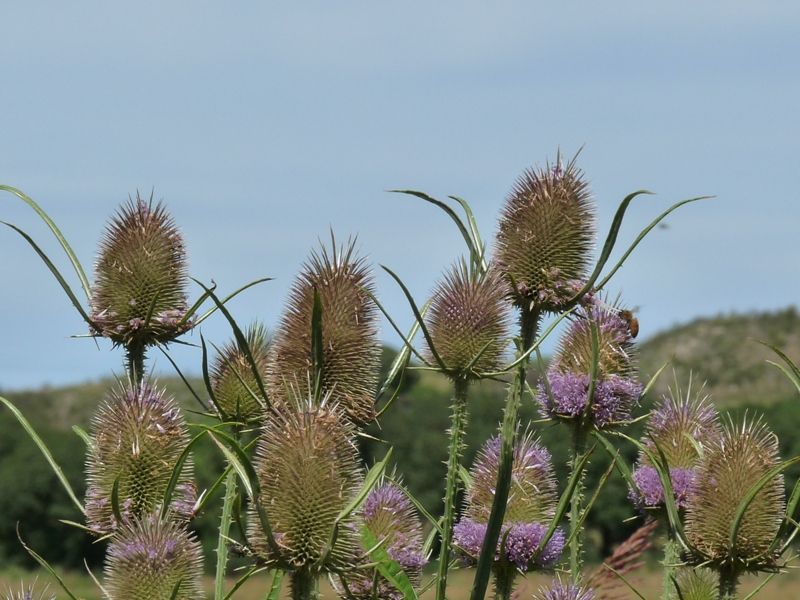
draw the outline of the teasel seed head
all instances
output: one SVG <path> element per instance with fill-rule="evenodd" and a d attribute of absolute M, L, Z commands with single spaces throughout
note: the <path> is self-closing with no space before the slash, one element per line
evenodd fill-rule
<path fill-rule="evenodd" d="M 588 300 L 572 321 L 560 341 L 559 347 L 546 376 L 548 380 L 540 385 L 538 398 L 545 417 L 566 420 L 585 418 L 595 427 L 604 428 L 630 419 L 632 410 L 638 402 L 643 387 L 637 380 L 636 350 L 628 321 L 620 315 L 622 310 L 595 297 Z M 597 331 L 598 347 L 598 359 L 594 392 L 590 402 L 588 397 L 593 359 L 593 331 Z M 590 403 L 591 411 L 587 414 L 587 407 Z"/>
<path fill-rule="evenodd" d="M 556 563 L 560 557 L 565 541 L 563 531 L 558 529 L 538 557 L 535 553 L 544 536 L 555 513 L 557 501 L 557 491 L 550 454 L 530 433 L 522 436 L 514 450 L 511 489 L 507 504 L 505 518 L 495 558 L 497 562 L 513 563 L 520 571 L 526 571 L 538 566 L 548 567 Z M 493 437 L 481 449 L 470 472 L 472 483 L 466 494 L 466 505 L 461 519 L 454 529 L 454 542 L 468 563 L 477 560 L 484 539 L 493 501 L 500 461 L 501 442 L 499 437 Z"/>
<path fill-rule="evenodd" d="M 210 375 L 212 389 L 217 404 L 226 415 L 246 422 L 260 420 L 267 402 L 262 395 L 251 365 L 244 351 L 235 340 L 223 346 L 212 365 Z M 268 338 L 266 330 L 263 325 L 257 323 L 250 326 L 244 334 L 252 357 L 263 382 L 266 382 L 268 366 Z"/>
<path fill-rule="evenodd" d="M 146 381 L 137 385 L 121 384 L 111 392 L 92 420 L 92 444 L 87 455 L 87 473 L 86 514 L 88 527 L 101 534 L 112 532 L 119 526 L 112 507 L 113 489 L 117 481 L 119 508 L 123 521 L 151 513 L 160 506 L 175 465 L 188 443 L 187 429 L 179 409 L 173 399 Z M 191 459 L 186 459 L 175 489 L 170 508 L 176 518 L 186 520 L 193 515 L 196 491 L 193 480 Z"/>
<path fill-rule="evenodd" d="M 528 310 L 559 312 L 580 288 L 576 283 L 585 279 L 594 237 L 594 208 L 588 186 L 582 171 L 576 167 L 575 158 L 563 167 L 558 156 L 556 166 L 547 165 L 540 170 L 528 169 L 520 176 L 508 197 L 500 219 L 496 243 L 496 260 L 501 271 L 511 287 L 511 298 L 515 304 Z"/>
<path fill-rule="evenodd" d="M 508 329 L 505 298 L 507 294 L 506 287 L 497 271 L 493 269 L 482 275 L 472 274 L 463 260 L 447 272 L 433 293 L 430 308 L 427 314 L 426 323 L 436 350 L 451 376 L 466 379 L 474 378 L 476 373 L 493 371 L 499 368 L 504 349 L 504 341 L 508 333 Z M 433 362 L 433 355 L 428 348 L 428 354 Z"/>
<path fill-rule="evenodd" d="M 340 523 L 334 547 L 327 549 L 338 514 L 349 504 L 360 489 L 363 476 L 354 442 L 355 428 L 336 406 L 324 400 L 318 405 L 311 398 L 285 403 L 279 411 L 271 410 L 267 416 L 257 448 L 254 464 L 261 490 L 260 502 L 272 529 L 279 552 L 275 553 L 264 532 L 256 508 L 250 508 L 248 536 L 256 554 L 269 563 L 288 570 L 337 570 L 352 567 L 357 557 L 357 541 L 352 519 Z"/>
<path fill-rule="evenodd" d="M 538 592 L 534 597 L 534 600 L 594 600 L 595 596 L 594 592 L 589 588 L 581 587 L 571 583 L 564 582 L 560 579 L 555 579 L 550 586 L 540 588 Z"/>
<path fill-rule="evenodd" d="M 97 327 L 97 333 L 112 340 L 117 345 L 142 348 L 158 343 L 169 342 L 192 327 L 192 323 L 182 321 L 187 311 L 186 287 L 187 281 L 185 250 L 182 236 L 162 204 L 144 200 L 137 194 L 136 199 L 121 207 L 108 226 L 97 257 L 91 301 L 92 319 Z"/>
<path fill-rule="evenodd" d="M 714 572 L 708 569 L 687 567 L 681 568 L 676 579 L 677 585 L 680 590 L 682 600 L 717 600 L 719 596 L 718 578 Z"/>
<path fill-rule="evenodd" d="M 391 559 L 399 564 L 415 588 L 421 584 L 422 569 L 427 561 L 422 553 L 423 541 L 423 533 L 420 518 L 411 502 L 397 485 L 385 481 L 369 493 L 361 509 L 360 520 L 379 541 Z M 350 600 L 373 600 L 375 591 L 380 600 L 403 600 L 403 594 L 373 568 L 365 568 L 370 561 L 366 553 L 363 559 L 365 564 L 344 576 L 348 587 L 338 590 L 341 596 Z M 365 554 L 370 548 L 362 548 Z"/>
<path fill-rule="evenodd" d="M 777 476 L 758 492 L 746 511 L 736 538 L 732 546 L 729 539 L 731 529 L 739 505 L 753 485 L 768 471 L 778 463 L 778 439 L 760 419 L 748 420 L 746 415 L 740 425 L 732 422 L 723 425 L 721 435 L 708 445 L 698 466 L 694 485 L 688 500 L 686 512 L 686 534 L 689 541 L 700 554 L 703 561 L 729 569 L 752 568 L 773 563 L 775 558 L 770 549 L 784 517 L 785 502 L 783 476 Z"/>
<path fill-rule="evenodd" d="M 695 477 L 695 471 L 704 448 L 721 434 L 717 410 L 700 389 L 698 394 L 691 395 L 691 383 L 685 394 L 678 387 L 665 395 L 651 413 L 642 443 L 658 457 L 659 449 L 666 459 L 674 495 L 679 508 L 685 508 Z M 641 507 L 656 507 L 664 503 L 664 493 L 659 475 L 644 452 L 639 452 L 638 465 L 633 474 L 638 489 L 630 491 L 630 498 Z"/>
<path fill-rule="evenodd" d="M 109 593 L 109 600 L 200 600 L 205 598 L 202 585 L 202 551 L 199 541 L 187 531 L 184 524 L 169 520 L 163 520 L 153 515 L 146 515 L 124 523 L 112 538 L 108 548 L 106 563 L 106 588 Z M 177 594 L 172 596 L 177 586 Z"/>
<path fill-rule="evenodd" d="M 271 352 L 268 389 L 270 400 L 279 404 L 290 396 L 294 387 L 301 396 L 308 394 L 313 376 L 312 341 L 312 318 L 315 290 L 319 295 L 322 307 L 322 326 L 323 356 L 322 393 L 330 395 L 352 421 L 360 426 L 375 419 L 374 397 L 377 390 L 381 351 L 377 336 L 375 306 L 370 296 L 373 291 L 373 278 L 370 270 L 363 259 L 354 256 L 354 239 L 337 250 L 334 240 L 331 252 L 324 247 L 318 252 L 313 252 L 293 285 L 287 307 L 276 332 Z"/>

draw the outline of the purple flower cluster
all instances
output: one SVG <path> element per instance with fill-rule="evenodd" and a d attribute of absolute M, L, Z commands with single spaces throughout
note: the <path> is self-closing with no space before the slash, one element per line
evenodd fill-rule
<path fill-rule="evenodd" d="M 538 397 L 542 410 L 543 416 L 551 418 L 571 419 L 584 415 L 589 399 L 590 378 L 588 374 L 551 370 L 547 376 L 547 384 L 540 384 Z M 591 404 L 591 421 L 599 428 L 630 419 L 632 410 L 637 403 L 643 387 L 638 381 L 622 376 L 610 375 L 605 378 L 597 380 Z"/>
<path fill-rule="evenodd" d="M 547 531 L 547 526 L 535 522 L 504 525 L 495 554 L 495 561 L 499 562 L 504 559 L 514 564 L 520 571 L 528 571 L 536 567 L 552 567 L 559 559 L 565 546 L 565 536 L 563 530 L 557 529 L 540 553 L 535 554 Z M 454 541 L 466 562 L 471 563 L 477 560 L 486 534 L 487 523 L 479 523 L 464 517 L 454 528 Z"/>
<path fill-rule="evenodd" d="M 636 489 L 629 492 L 629 497 L 638 507 L 656 507 L 664 504 L 664 490 L 658 472 L 654 467 L 647 465 L 641 465 L 633 472 L 633 479 L 636 485 Z M 676 502 L 679 508 L 685 508 L 695 480 L 695 470 L 683 468 L 669 468 L 670 480 Z"/>
<path fill-rule="evenodd" d="M 582 588 L 570 583 L 565 583 L 560 580 L 555 580 L 549 588 L 540 588 L 539 593 L 535 596 L 535 600 L 594 600 L 595 596 L 593 590 L 586 588 Z"/>
<path fill-rule="evenodd" d="M 377 529 L 381 534 L 389 536 L 390 542 L 386 550 L 392 560 L 396 561 L 405 571 L 420 570 L 426 562 L 422 553 L 421 532 L 414 508 L 402 490 L 393 484 L 386 483 L 373 490 L 366 499 L 363 506 L 363 517 L 365 522 L 369 524 L 372 529 Z"/>

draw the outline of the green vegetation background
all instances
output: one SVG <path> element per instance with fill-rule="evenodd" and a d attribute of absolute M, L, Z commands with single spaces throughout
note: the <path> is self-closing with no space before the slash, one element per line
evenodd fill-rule
<path fill-rule="evenodd" d="M 641 345 L 641 367 L 643 381 L 669 360 L 680 382 L 686 382 L 690 370 L 723 411 L 761 411 L 780 439 L 783 457 L 800 455 L 800 400 L 791 384 L 776 370 L 765 362 L 771 353 L 756 341 L 766 341 L 783 349 L 794 361 L 800 359 L 800 316 L 793 307 L 782 312 L 701 319 L 656 335 Z M 78 529 L 59 523 L 59 519 L 82 521 L 36 448 L 8 411 L 0 411 L 0 565 L 34 566 L 17 541 L 17 526 L 28 543 L 53 564 L 82 570 L 84 557 L 93 568 L 101 563 L 104 549 Z M 359 443 L 368 464 L 383 455 L 388 446 L 393 446 L 396 469 L 412 491 L 433 514 L 440 513 L 442 481 L 445 473 L 446 439 L 443 433 L 449 425 L 449 386 L 447 381 L 429 373 L 410 372 L 398 399 L 381 420 L 381 428 L 374 427 L 368 434 L 383 441 L 363 437 Z M 111 382 L 107 381 L 82 385 L 3 394 L 17 404 L 47 442 L 80 497 L 84 490 L 84 444 L 70 429 L 76 424 L 88 429 L 90 418 Z M 608 481 L 589 520 L 589 559 L 606 555 L 638 526 L 623 481 L 615 473 Z M 503 384 L 486 382 L 471 389 L 468 443 L 464 464 L 469 465 L 480 445 L 497 430 L 505 395 Z M 197 449 L 194 460 L 200 490 L 209 486 L 221 471 L 222 461 L 216 449 L 207 443 Z M 551 451 L 560 479 L 564 479 L 567 446 L 563 429 L 547 424 L 533 425 Z M 209 568 L 220 506 L 219 498 L 193 523 L 204 543 Z M 161 379 L 185 409 L 196 409 L 196 404 L 179 379 Z M 599 449 L 592 459 L 587 485 L 591 489 L 610 463 L 608 457 Z M 674 378 L 669 368 L 638 414 L 644 414 Z M 524 423 L 540 418 L 536 404 L 528 397 L 520 414 Z M 394 351 L 384 350 L 385 369 L 393 358 Z M 629 463 L 636 458 L 631 447 L 623 448 Z M 789 472 L 786 485 L 792 486 L 799 473 Z M 535 382 L 538 374 L 531 372 L 531 383 Z M 189 422 L 199 418 L 188 413 Z M 203 386 L 194 380 L 197 390 Z"/>

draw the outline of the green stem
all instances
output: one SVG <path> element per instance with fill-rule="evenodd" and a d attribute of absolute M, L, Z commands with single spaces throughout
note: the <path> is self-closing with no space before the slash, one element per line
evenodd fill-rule
<path fill-rule="evenodd" d="M 739 572 L 732 569 L 723 569 L 719 571 L 719 600 L 736 600 L 736 590 L 739 578 Z"/>
<path fill-rule="evenodd" d="M 514 568 L 503 568 L 495 571 L 495 600 L 511 600 L 513 591 L 516 572 Z"/>
<path fill-rule="evenodd" d="M 144 364 L 146 353 L 145 347 L 141 344 L 135 343 L 126 347 L 126 366 L 131 384 L 137 387 L 144 378 Z"/>
<path fill-rule="evenodd" d="M 673 581 L 676 575 L 677 571 L 676 565 L 680 563 L 680 546 L 670 533 L 664 543 L 663 548 L 663 559 L 662 563 L 663 569 L 663 580 L 662 585 L 663 591 L 662 596 L 663 600 L 677 600 L 677 595 L 674 582 Z"/>
<path fill-rule="evenodd" d="M 219 528 L 216 571 L 215 582 L 215 600 L 221 600 L 224 596 L 224 587 L 226 570 L 229 554 L 228 539 L 230 532 L 232 517 L 232 511 L 236 495 L 236 472 L 233 469 L 227 476 L 225 482 L 225 494 Z"/>
<path fill-rule="evenodd" d="M 525 385 L 529 359 L 520 362 L 507 397 L 501 434 L 501 453 L 495 494 L 485 536 L 478 561 L 470 600 L 484 600 L 504 517 L 510 489 L 513 463 L 513 452 L 517 430 L 517 418 Z M 524 354 L 533 344 L 539 320 L 538 312 L 523 309 L 521 313 L 520 326 L 520 335 L 521 341 L 518 351 L 518 356 Z"/>
<path fill-rule="evenodd" d="M 461 455 L 464 445 L 463 440 L 466 428 L 467 414 L 467 401 L 468 381 L 464 379 L 455 379 L 455 385 L 454 400 L 452 408 L 446 487 L 444 501 L 444 519 L 442 527 L 441 546 L 439 560 L 436 596 L 436 600 L 445 600 L 445 596 L 453 525 L 455 518 L 455 504 L 458 488 L 459 468 Z"/>
<path fill-rule="evenodd" d="M 318 586 L 318 580 L 315 574 L 305 569 L 292 572 L 291 577 L 291 588 L 292 600 L 319 600 L 320 596 Z"/>
<path fill-rule="evenodd" d="M 582 534 L 580 528 L 580 520 L 583 502 L 583 473 L 578 478 L 577 485 L 570 500 L 570 511 L 569 522 L 571 539 L 569 548 L 570 560 L 570 572 L 572 584 L 579 585 L 582 577 L 581 569 L 582 565 Z M 585 451 L 586 441 L 586 433 L 582 423 L 578 421 L 573 429 L 572 470 L 576 469 L 579 461 Z"/>

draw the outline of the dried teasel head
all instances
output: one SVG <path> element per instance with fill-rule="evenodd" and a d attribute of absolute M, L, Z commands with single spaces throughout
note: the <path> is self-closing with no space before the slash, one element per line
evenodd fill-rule
<path fill-rule="evenodd" d="M 538 399 L 545 416 L 563 420 L 586 419 L 595 427 L 602 428 L 630 419 L 631 412 L 638 402 L 642 387 L 637 378 L 636 350 L 629 323 L 618 306 L 607 304 L 598 298 L 591 298 L 573 319 L 560 341 L 558 350 L 543 382 L 539 387 Z M 589 395 L 594 357 L 594 344 L 595 334 L 597 341 L 597 363 L 594 393 L 590 400 Z"/>
<path fill-rule="evenodd" d="M 731 569 L 752 568 L 773 563 L 775 559 L 771 548 L 784 517 L 785 504 L 783 477 L 779 474 L 758 492 L 745 512 L 735 539 L 731 545 L 730 534 L 739 505 L 753 486 L 771 469 L 778 464 L 778 439 L 760 419 L 750 420 L 746 416 L 740 424 L 730 422 L 724 425 L 720 436 L 708 445 L 698 466 L 692 492 L 689 496 L 686 511 L 686 534 L 689 541 L 701 556 L 701 560 Z"/>
<path fill-rule="evenodd" d="M 205 598 L 202 583 L 202 551 L 199 541 L 187 531 L 184 525 L 170 520 L 162 520 L 156 516 L 150 515 L 124 523 L 112 538 L 108 548 L 105 570 L 106 576 L 105 586 L 109 595 L 109 600 L 200 600 Z"/>
<path fill-rule="evenodd" d="M 112 533 L 120 524 L 114 513 L 113 490 L 117 488 L 118 507 L 123 521 L 152 513 L 162 502 L 175 465 L 188 444 L 188 434 L 182 415 L 174 400 L 148 382 L 144 381 L 137 385 L 121 384 L 111 392 L 92 420 L 92 443 L 87 456 L 86 518 L 88 527 L 101 534 Z M 181 471 L 170 508 L 177 519 L 188 519 L 193 515 L 196 491 L 192 476 L 191 459 L 187 459 Z"/>
<path fill-rule="evenodd" d="M 267 537 L 255 506 L 250 509 L 248 536 L 256 553 L 267 562 L 288 570 L 337 570 L 350 568 L 357 558 L 357 541 L 352 519 L 340 523 L 333 548 L 328 548 L 338 515 L 352 500 L 359 491 L 363 477 L 357 450 L 354 444 L 355 429 L 336 406 L 326 403 L 316 404 L 310 399 L 285 404 L 280 411 L 269 411 L 256 451 L 254 464 L 261 490 L 260 504 L 271 527 L 277 549 Z"/>
<path fill-rule="evenodd" d="M 92 318 L 98 334 L 111 339 L 115 344 L 131 348 L 143 348 L 154 344 L 169 342 L 193 326 L 183 319 L 187 311 L 186 287 L 187 283 L 185 250 L 182 236 L 162 204 L 153 204 L 152 199 L 146 201 L 138 196 L 121 207 L 108 226 L 97 257 L 91 298 Z"/>
<path fill-rule="evenodd" d="M 677 387 L 662 398 L 650 415 L 642 443 L 657 456 L 662 452 L 666 461 L 676 502 L 680 508 L 685 508 L 695 477 L 695 471 L 704 449 L 721 434 L 717 410 L 701 389 L 693 396 L 690 384 L 685 394 Z M 633 474 L 637 489 L 630 491 L 630 498 L 640 507 L 654 507 L 664 504 L 664 493 L 659 474 L 645 452 L 639 452 L 638 465 Z"/>
<path fill-rule="evenodd" d="M 210 372 L 211 387 L 217 404 L 225 415 L 244 421 L 254 421 L 261 419 L 267 400 L 263 398 L 251 364 L 246 355 L 244 350 L 235 340 L 225 345 L 215 359 Z M 266 381 L 268 366 L 268 338 L 266 330 L 261 324 L 256 323 L 250 326 L 245 333 L 246 342 L 262 381 Z"/>
<path fill-rule="evenodd" d="M 515 304 L 527 310 L 558 312 L 577 292 L 587 273 L 594 236 L 594 207 L 584 173 L 575 165 L 575 158 L 564 167 L 558 156 L 556 166 L 547 165 L 541 170 L 528 169 L 520 176 L 508 197 L 500 219 L 496 243 L 496 262 L 511 287 L 511 297 Z"/>
<path fill-rule="evenodd" d="M 538 566 L 552 566 L 560 557 L 565 541 L 563 531 L 558 529 L 539 555 L 536 552 L 555 513 L 557 501 L 557 489 L 550 454 L 530 433 L 522 436 L 514 450 L 512 469 L 512 480 L 501 537 L 498 543 L 496 561 L 514 564 L 520 571 L 526 571 Z M 461 519 L 454 529 L 454 543 L 468 563 L 477 560 L 484 539 L 491 510 L 500 462 L 501 442 L 499 437 L 493 437 L 481 449 L 470 472 L 472 483 L 466 494 L 465 508 Z"/>
<path fill-rule="evenodd" d="M 419 587 L 423 568 L 426 561 L 422 553 L 423 541 L 423 533 L 420 518 L 412 504 L 403 491 L 396 484 L 385 482 L 374 489 L 367 497 L 361 509 L 360 521 L 380 543 L 391 559 L 398 563 L 415 587 Z M 363 560 L 366 564 L 343 576 L 347 586 L 342 585 L 339 594 L 349 600 L 372 600 L 377 597 L 382 600 L 402 600 L 405 595 L 373 567 L 366 568 L 370 561 L 369 557 L 365 555 Z M 361 548 L 365 552 L 372 548 Z"/>
<path fill-rule="evenodd" d="M 279 404 L 290 396 L 294 387 L 300 396 L 308 395 L 313 377 L 312 330 L 315 291 L 319 296 L 322 308 L 322 340 L 323 352 L 322 393 L 330 395 L 352 421 L 360 425 L 375 419 L 374 399 L 377 388 L 381 351 L 376 328 L 376 309 L 371 297 L 373 286 L 373 277 L 364 260 L 355 256 L 354 240 L 337 249 L 334 240 L 331 252 L 324 247 L 318 252 L 313 252 L 293 286 L 286 309 L 275 335 L 271 353 L 268 390 L 271 400 Z"/>
<path fill-rule="evenodd" d="M 436 350 L 451 376 L 469 379 L 476 373 L 493 371 L 499 368 L 508 331 L 505 296 L 507 290 L 497 270 L 492 270 L 482 275 L 472 274 L 465 263 L 461 262 L 450 269 L 435 289 L 426 318 L 426 323 Z M 433 362 L 432 353 L 429 348 L 428 355 Z"/>

